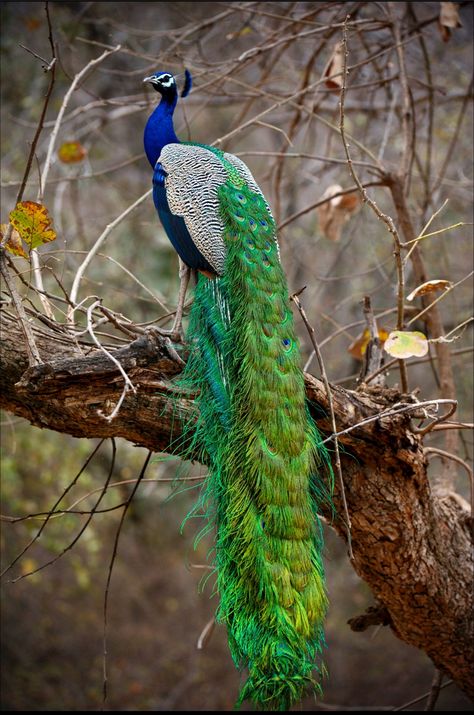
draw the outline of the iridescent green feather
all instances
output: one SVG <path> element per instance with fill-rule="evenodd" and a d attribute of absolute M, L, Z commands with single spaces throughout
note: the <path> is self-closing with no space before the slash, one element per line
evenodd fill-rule
<path fill-rule="evenodd" d="M 187 335 L 191 350 L 183 381 L 199 389 L 199 418 L 193 444 L 201 446 L 210 469 L 201 502 L 216 528 L 216 567 L 219 596 L 218 619 L 227 625 L 231 653 L 238 668 L 249 670 L 238 703 L 249 698 L 262 710 L 286 710 L 310 689 L 319 691 L 317 660 L 323 641 L 322 625 L 327 605 L 321 556 L 321 533 L 316 511 L 324 490 L 318 493 L 318 470 L 326 459 L 319 435 L 308 413 L 298 343 L 289 304 L 285 277 L 280 264 L 273 221 L 262 196 L 253 192 L 241 181 L 234 169 L 229 171 L 229 179 L 219 190 L 220 213 L 225 227 L 226 261 L 223 277 L 211 280 L 199 275 Z"/>

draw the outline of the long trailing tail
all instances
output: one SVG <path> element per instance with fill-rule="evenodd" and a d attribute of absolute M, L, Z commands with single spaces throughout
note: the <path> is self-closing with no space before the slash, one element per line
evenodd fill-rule
<path fill-rule="evenodd" d="M 238 668 L 248 668 L 248 677 L 240 692 L 238 704 L 249 697 L 260 709 L 286 710 L 310 688 L 319 691 L 319 683 L 313 674 L 323 641 L 322 625 L 327 605 L 321 556 L 321 537 L 317 511 L 324 490 L 318 495 L 316 474 L 324 455 L 318 432 L 308 413 L 298 345 L 289 304 L 285 277 L 279 261 L 274 224 L 263 197 L 246 186 L 226 182 L 219 190 L 220 213 L 225 227 L 226 263 L 223 277 L 212 280 L 199 275 L 187 336 L 191 352 L 183 380 L 199 388 L 200 415 L 194 443 L 201 445 L 210 470 L 201 500 L 216 528 L 216 570 L 220 602 L 217 617 L 227 625 L 231 653 Z"/>

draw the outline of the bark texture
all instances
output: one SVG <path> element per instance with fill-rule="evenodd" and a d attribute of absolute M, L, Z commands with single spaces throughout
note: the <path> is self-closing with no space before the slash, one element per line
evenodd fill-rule
<path fill-rule="evenodd" d="M 467 694 L 474 698 L 472 574 L 472 523 L 466 503 L 457 494 L 432 492 L 427 475 L 427 463 L 420 437 L 410 429 L 414 412 L 384 417 L 359 426 L 340 438 L 344 484 L 350 517 L 354 570 L 370 585 L 378 606 L 352 626 L 359 630 L 375 622 L 388 624 L 399 638 L 425 651 L 439 669 L 454 680 Z M 167 342 L 147 335 L 113 352 L 138 390 L 128 393 L 117 416 L 109 422 L 99 412 L 110 413 L 122 393 L 123 379 L 116 365 L 101 350 L 83 353 L 53 332 L 35 332 L 35 338 L 43 363 L 30 369 L 23 334 L 17 322 L 5 315 L 0 348 L 0 406 L 35 425 L 80 437 L 120 437 L 155 451 L 169 451 L 170 441 L 180 435 L 182 421 L 194 415 L 192 395 L 176 404 L 172 379 L 182 369 L 173 348 Z M 363 392 L 332 388 L 337 427 L 340 432 L 409 398 L 393 390 L 378 388 Z M 330 434 L 327 399 L 322 382 L 307 374 L 306 386 L 320 430 Z M 344 539 L 346 535 L 339 487 L 336 483 L 334 498 L 337 516 L 325 515 Z"/>

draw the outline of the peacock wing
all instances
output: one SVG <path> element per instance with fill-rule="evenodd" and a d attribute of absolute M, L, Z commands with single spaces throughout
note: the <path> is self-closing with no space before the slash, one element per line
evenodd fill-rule
<path fill-rule="evenodd" d="M 172 213 L 183 218 L 192 240 L 196 247 L 220 276 L 224 269 L 226 250 L 223 237 L 224 227 L 219 208 L 218 190 L 227 180 L 227 171 L 221 160 L 209 149 L 199 146 L 183 144 L 168 144 L 163 148 L 159 160 L 166 173 L 165 184 L 167 200 Z"/>

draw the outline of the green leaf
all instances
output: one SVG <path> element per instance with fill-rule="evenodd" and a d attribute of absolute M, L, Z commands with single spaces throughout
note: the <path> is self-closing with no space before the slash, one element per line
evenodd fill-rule
<path fill-rule="evenodd" d="M 14 210 L 10 211 L 10 221 L 30 250 L 34 249 L 43 244 L 51 241 L 56 238 L 56 234 L 51 225 L 51 219 L 45 206 L 36 202 L 24 201 L 17 204 Z"/>
<path fill-rule="evenodd" d="M 384 347 L 385 351 L 393 357 L 401 359 L 415 356 L 420 357 L 426 355 L 429 348 L 427 338 L 423 333 L 416 331 L 410 332 L 406 331 L 392 331 L 385 342 Z"/>

